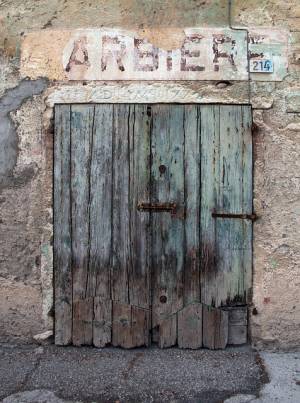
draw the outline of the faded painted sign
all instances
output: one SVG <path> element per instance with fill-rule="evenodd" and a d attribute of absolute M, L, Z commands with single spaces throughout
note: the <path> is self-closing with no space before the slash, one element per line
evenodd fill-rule
<path fill-rule="evenodd" d="M 248 80 L 249 76 L 248 67 L 248 56 L 252 57 L 276 59 L 274 72 L 268 76 L 268 80 L 281 80 L 286 70 L 286 36 L 277 34 L 270 30 L 256 31 L 252 34 L 244 30 L 232 30 L 228 28 L 189 28 L 182 31 L 181 41 L 174 47 L 159 47 L 159 36 L 151 40 L 137 32 L 117 29 L 82 29 L 71 31 L 55 31 L 51 30 L 40 33 L 31 33 L 26 36 L 22 45 L 21 74 L 31 78 L 43 76 L 58 80 L 207 80 Z M 172 30 L 168 30 L 168 35 L 172 36 Z"/>
<path fill-rule="evenodd" d="M 104 31 L 100 30 L 86 30 L 76 32 L 69 41 L 63 52 L 63 66 L 70 80 L 200 80 L 221 79 L 242 80 L 247 78 L 247 59 L 246 54 L 247 40 L 246 33 L 240 31 L 236 32 L 228 29 L 185 29 L 185 37 L 179 49 L 162 49 L 151 43 L 145 38 L 140 38 L 130 33 L 117 30 Z"/>

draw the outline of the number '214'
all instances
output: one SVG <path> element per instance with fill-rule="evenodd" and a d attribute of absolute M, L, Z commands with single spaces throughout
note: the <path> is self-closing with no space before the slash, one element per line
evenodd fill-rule
<path fill-rule="evenodd" d="M 253 70 L 256 71 L 268 71 L 272 70 L 272 62 L 269 60 L 264 60 L 266 61 L 261 60 L 259 61 L 253 61 Z"/>

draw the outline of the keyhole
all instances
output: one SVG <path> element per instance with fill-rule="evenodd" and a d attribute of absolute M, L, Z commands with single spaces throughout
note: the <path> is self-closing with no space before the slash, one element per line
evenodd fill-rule
<path fill-rule="evenodd" d="M 166 166 L 164 165 L 160 165 L 159 168 L 160 173 L 163 174 L 166 172 Z"/>
<path fill-rule="evenodd" d="M 167 298 L 164 294 L 163 296 L 160 296 L 160 302 L 162 303 L 166 303 L 167 302 Z"/>

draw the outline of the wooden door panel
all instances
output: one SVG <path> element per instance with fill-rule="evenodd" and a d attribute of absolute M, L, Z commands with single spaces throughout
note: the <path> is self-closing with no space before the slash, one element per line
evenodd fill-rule
<path fill-rule="evenodd" d="M 129 121 L 130 105 L 114 105 L 113 132 L 113 162 L 112 211 L 112 236 L 113 240 L 112 263 L 112 299 L 124 303 L 129 303 L 129 279 L 128 274 L 131 263 L 130 248 L 130 229 L 129 180 L 129 144 L 130 128 Z"/>
<path fill-rule="evenodd" d="M 93 273 L 90 272 L 90 191 L 91 165 L 91 158 L 93 131 L 93 126 L 94 106 L 87 106 L 77 105 L 71 107 L 71 200 L 72 264 L 73 298 L 73 344 L 77 345 L 92 344 L 92 336 L 93 298 L 89 293 L 90 291 L 89 285 L 92 280 Z"/>
<path fill-rule="evenodd" d="M 113 346 L 118 346 L 126 348 L 131 348 L 143 346 L 148 346 L 149 342 L 149 310 L 130 305 L 117 302 L 113 302 L 113 313 L 112 336 L 112 342 Z"/>
<path fill-rule="evenodd" d="M 149 329 L 152 328 L 153 338 L 162 348 L 177 344 L 185 348 L 198 348 L 202 343 L 211 348 L 218 348 L 225 343 L 228 332 L 227 312 L 211 308 L 246 304 L 251 283 L 252 249 L 252 222 L 241 218 L 213 217 L 212 212 L 231 214 L 252 214 L 252 162 L 251 109 L 247 106 L 193 105 L 115 105 L 61 105 L 55 107 L 54 226 L 55 305 L 55 339 L 57 344 L 92 344 L 102 347 L 109 343 L 129 348 L 149 344 Z M 176 203 L 174 211 L 151 212 L 136 208 L 141 203 L 150 206 L 159 203 Z"/>
<path fill-rule="evenodd" d="M 203 303 L 217 307 L 222 306 L 240 304 L 246 304 L 251 285 L 252 255 L 252 221 L 234 218 L 212 218 L 212 210 L 222 213 L 239 213 L 252 214 L 252 147 L 251 124 L 251 111 L 249 106 L 227 106 L 207 105 L 201 107 L 201 249 L 201 299 Z"/>
<path fill-rule="evenodd" d="M 200 180 L 200 163 L 201 159 L 200 144 L 200 107 L 196 105 L 186 105 L 184 108 L 184 180 L 185 218 L 184 222 L 185 240 L 185 251 L 184 274 L 184 305 L 200 301 L 200 210 L 201 195 Z"/>
<path fill-rule="evenodd" d="M 198 349 L 202 347 L 202 324 L 203 320 L 202 316 L 202 312 L 203 308 L 201 303 L 191 303 L 186 305 L 183 309 L 179 311 L 177 316 L 178 332 L 178 344 L 179 348 L 183 348 Z"/>
<path fill-rule="evenodd" d="M 54 240 L 54 271 L 55 303 L 55 343 L 58 345 L 66 345 L 71 343 L 72 337 L 72 272 L 71 265 L 72 261 L 71 240 L 71 227 L 70 184 L 71 179 L 70 174 L 70 105 L 58 105 L 55 109 L 55 116 L 54 167 L 54 229 L 55 233 Z"/>
<path fill-rule="evenodd" d="M 108 299 L 105 300 L 103 297 L 94 297 L 94 307 L 93 330 L 93 342 L 94 346 L 102 348 L 111 343 L 112 331 L 112 300 Z"/>
<path fill-rule="evenodd" d="M 209 306 L 205 305 L 203 308 L 203 346 L 210 349 L 223 349 L 226 347 L 228 339 L 228 312 Z"/>
<path fill-rule="evenodd" d="M 183 279 L 184 257 L 184 132 L 183 128 L 184 106 L 156 105 L 152 107 L 151 167 L 151 203 L 176 203 L 177 207 L 175 215 L 167 212 L 152 213 L 151 218 L 152 250 L 152 324 L 153 328 L 159 326 L 166 318 L 175 313 L 183 306 Z M 176 339 L 176 327 L 172 325 L 168 328 L 170 341 Z M 175 331 L 175 335 L 170 334 Z"/>
<path fill-rule="evenodd" d="M 111 279 L 111 273 L 112 227 L 111 223 L 112 209 L 112 171 L 113 161 L 112 140 L 113 108 L 109 105 L 96 105 L 93 121 L 93 133 L 90 165 L 91 163 L 90 188 L 90 202 L 89 215 L 90 237 L 89 267 L 90 275 L 87 294 L 101 298 L 104 302 L 111 298 L 111 291 L 110 287 Z"/>
<path fill-rule="evenodd" d="M 145 335 L 145 328 L 149 326 L 150 283 L 149 276 L 149 214 L 140 214 L 136 208 L 139 198 L 149 202 L 150 152 L 150 119 L 147 113 L 147 106 L 121 105 L 65 105 L 56 107 L 55 118 L 55 170 L 54 174 L 55 198 L 54 212 L 55 218 L 55 244 L 56 340 L 57 344 L 91 344 L 102 346 L 115 340 L 113 323 L 120 320 L 117 308 L 114 312 L 112 300 L 128 307 L 131 314 L 130 330 L 131 346 L 147 344 L 149 339 Z"/>
<path fill-rule="evenodd" d="M 130 285 L 129 290 L 129 300 L 132 305 L 143 308 L 149 309 L 150 302 L 150 239 L 151 235 L 149 230 L 150 220 L 150 216 L 149 212 L 143 211 L 138 211 L 137 206 L 139 202 L 150 202 L 150 145 L 151 113 L 150 108 L 146 105 L 132 105 L 131 110 L 130 119 L 132 130 L 130 137 L 130 150 L 129 154 L 130 162 L 130 233 L 131 248 L 130 250 L 131 260 L 131 264 L 129 270 Z"/>
<path fill-rule="evenodd" d="M 90 159 L 92 138 L 94 106 L 77 105 L 71 107 L 71 190 L 72 244 L 72 266 L 73 288 L 73 302 L 88 297 L 87 291 L 90 273 L 89 272 L 89 254 L 90 248 L 89 219 L 90 189 L 90 180 L 91 168 Z"/>

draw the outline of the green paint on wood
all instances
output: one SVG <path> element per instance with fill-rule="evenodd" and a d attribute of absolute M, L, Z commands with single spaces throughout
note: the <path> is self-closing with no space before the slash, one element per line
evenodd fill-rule
<path fill-rule="evenodd" d="M 72 341 L 77 345 L 93 343 L 102 346 L 111 341 L 117 345 L 130 346 L 148 344 L 149 314 L 152 310 L 152 325 L 154 338 L 163 346 L 173 345 L 177 339 L 177 326 L 174 321 L 177 312 L 193 302 L 216 306 L 246 303 L 251 283 L 252 247 L 252 222 L 247 220 L 230 218 L 212 218 L 212 212 L 239 214 L 252 214 L 252 156 L 251 111 L 249 106 L 190 105 L 116 105 L 95 105 L 57 106 L 55 117 L 55 169 L 54 173 L 55 237 L 56 342 L 64 345 Z M 174 212 L 167 211 L 153 212 L 138 210 L 137 204 L 150 203 L 176 203 Z M 126 311 L 130 317 L 122 335 L 114 335 L 114 329 L 122 332 L 122 315 Z M 190 340 L 192 334 L 180 327 L 181 337 Z M 186 347 L 188 342 L 181 339 L 180 343 Z M 187 323 L 181 314 L 181 323 Z"/>

